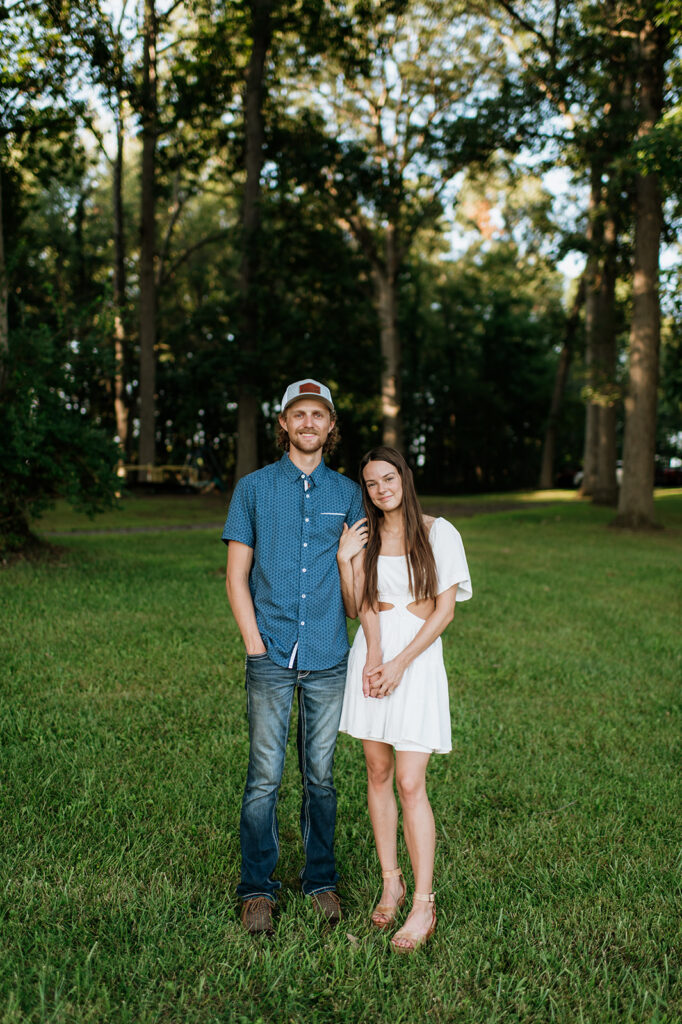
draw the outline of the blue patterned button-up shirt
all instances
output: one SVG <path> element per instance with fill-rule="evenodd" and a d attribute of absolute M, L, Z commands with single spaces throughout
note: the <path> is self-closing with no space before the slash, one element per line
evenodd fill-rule
<path fill-rule="evenodd" d="M 258 627 L 271 659 L 281 666 L 307 671 L 328 669 L 339 663 L 348 651 L 348 641 L 336 555 L 344 521 L 350 526 L 364 516 L 360 487 L 357 483 L 330 469 L 322 462 L 309 477 L 295 466 L 286 453 L 279 462 L 265 467 L 241 479 L 235 488 L 222 536 L 224 542 L 235 540 L 254 549 L 254 558 L 249 580 Z"/>

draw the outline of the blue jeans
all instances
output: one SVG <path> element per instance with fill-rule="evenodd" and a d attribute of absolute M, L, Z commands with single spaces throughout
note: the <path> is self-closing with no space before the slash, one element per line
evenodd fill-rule
<path fill-rule="evenodd" d="M 247 779 L 241 808 L 240 833 L 242 860 L 241 881 L 237 890 L 242 899 L 261 894 L 272 898 L 282 884 L 272 878 L 279 855 L 279 842 L 276 806 L 284 765 L 294 691 L 298 688 L 298 756 L 302 780 L 301 831 L 306 862 L 301 875 L 303 892 L 307 895 L 335 888 L 338 878 L 335 865 L 333 846 L 336 815 L 336 791 L 333 784 L 333 761 L 345 687 L 347 656 L 334 668 L 308 672 L 279 667 L 266 654 L 246 657 L 246 683 L 250 746 Z"/>

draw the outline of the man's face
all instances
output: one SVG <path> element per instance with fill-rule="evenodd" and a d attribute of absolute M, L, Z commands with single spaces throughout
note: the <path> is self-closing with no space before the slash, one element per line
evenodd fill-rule
<path fill-rule="evenodd" d="M 288 433 L 291 446 L 306 454 L 311 454 L 321 449 L 324 445 L 335 421 L 326 405 L 319 400 L 306 398 L 297 401 L 288 407 L 283 415 L 279 417 L 280 424 Z"/>

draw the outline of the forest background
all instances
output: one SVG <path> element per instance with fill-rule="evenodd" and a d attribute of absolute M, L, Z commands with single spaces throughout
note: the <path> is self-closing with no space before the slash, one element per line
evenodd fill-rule
<path fill-rule="evenodd" d="M 405 450 L 424 493 L 461 493 L 570 483 L 581 466 L 583 494 L 618 508 L 618 522 L 635 528 L 653 525 L 653 487 L 682 453 L 682 307 L 679 227 L 682 172 L 681 11 L 676 2 L 458 2 L 454 0 L 251 0 L 142 0 L 138 2 L 4 0 L 0 5 L 0 522 L 1 545 L 18 548 L 30 539 L 30 521 L 60 495 L 91 512 L 107 506 L 120 486 L 116 465 L 137 465 L 136 480 L 151 479 L 153 465 L 195 466 L 228 490 L 238 477 L 275 458 L 274 413 L 287 382 L 309 375 L 329 383 L 336 398 L 343 439 L 334 465 L 353 474 L 361 452 L 382 439 Z"/>

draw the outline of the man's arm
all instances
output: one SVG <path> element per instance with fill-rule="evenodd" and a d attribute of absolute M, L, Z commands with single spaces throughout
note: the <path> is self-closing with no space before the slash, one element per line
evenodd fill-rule
<path fill-rule="evenodd" d="M 258 628 L 252 597 L 249 587 L 249 576 L 253 560 L 253 549 L 247 545 L 231 540 L 228 545 L 226 580 L 226 591 L 231 608 L 244 642 L 247 654 L 252 655 L 266 653 L 266 649 Z"/>

